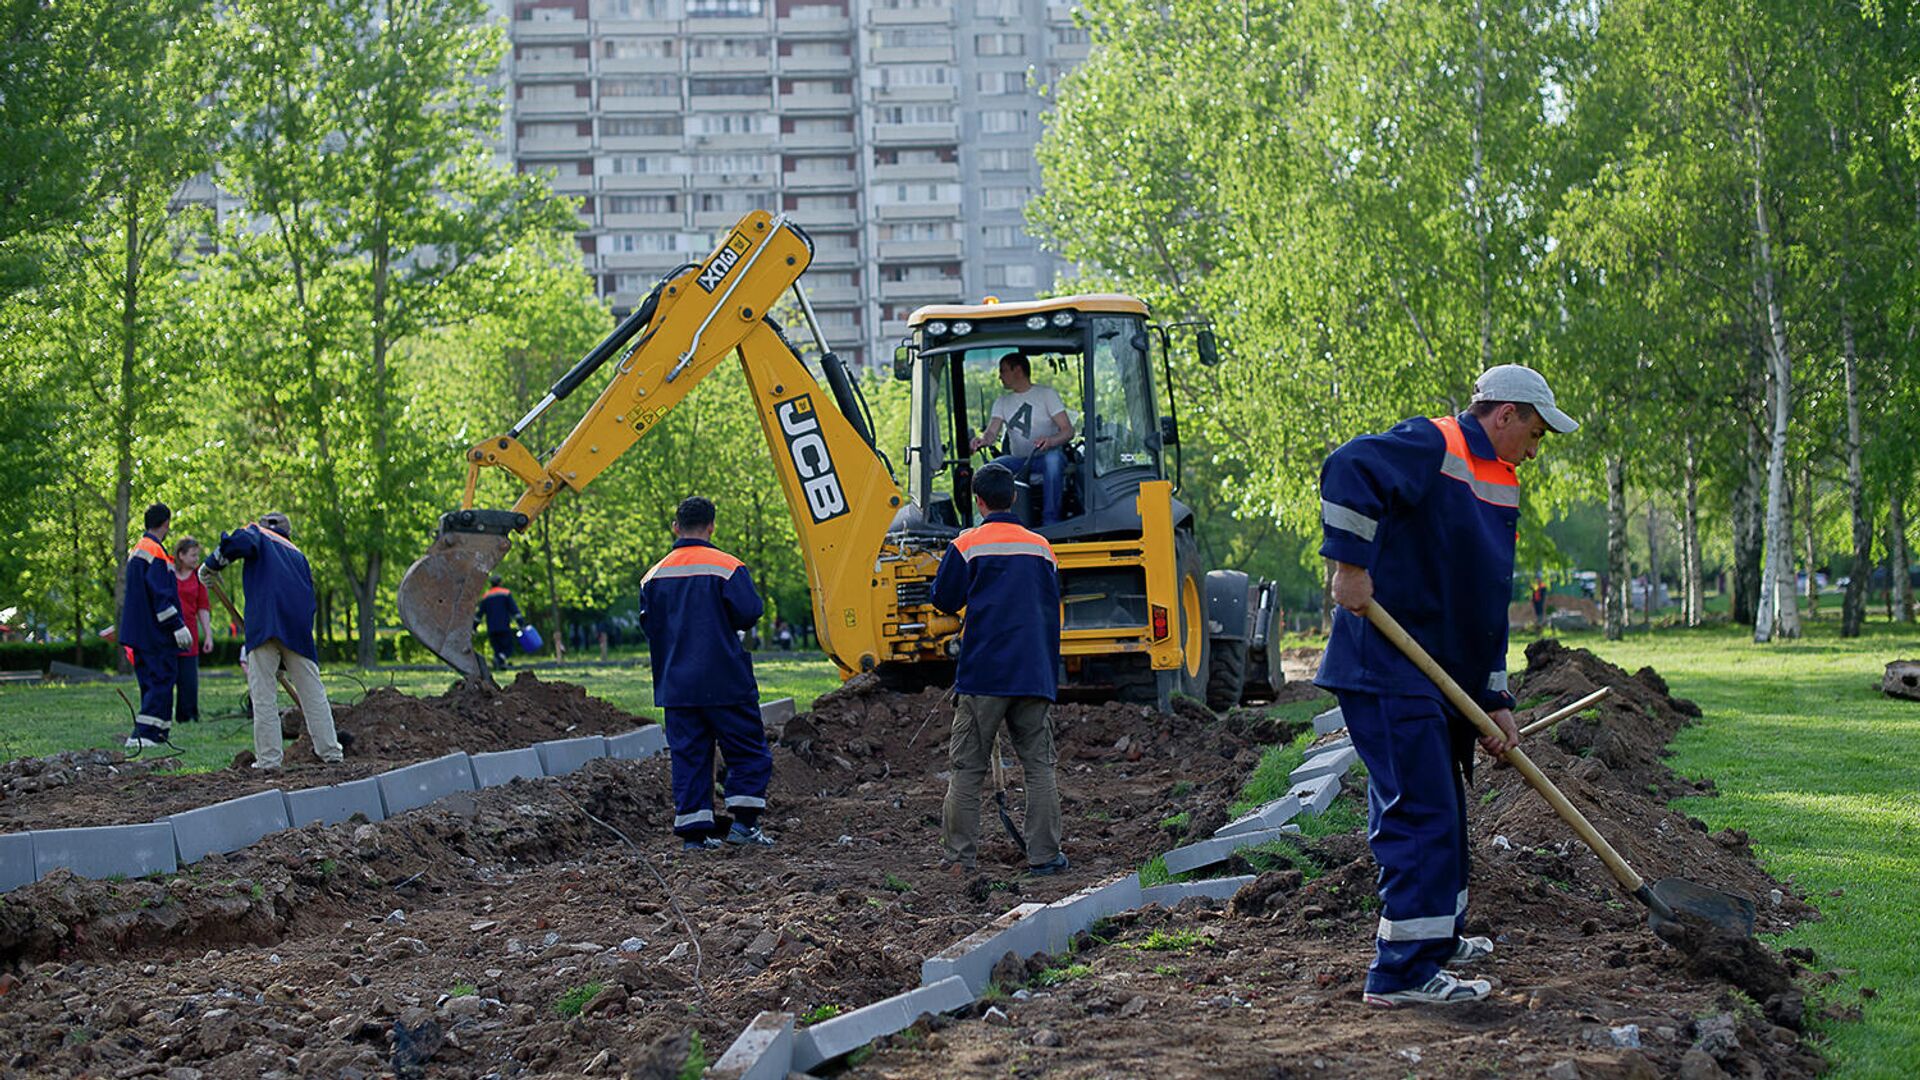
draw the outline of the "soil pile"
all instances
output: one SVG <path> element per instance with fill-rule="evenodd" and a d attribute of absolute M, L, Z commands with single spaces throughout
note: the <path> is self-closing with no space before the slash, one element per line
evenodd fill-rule
<path fill-rule="evenodd" d="M 388 688 L 377 689 L 356 705 L 335 707 L 336 725 L 347 745 L 345 762 L 331 765 L 318 762 L 296 708 L 282 723 L 298 730 L 301 738 L 287 749 L 282 771 L 262 774 L 247 767 L 252 753 L 243 751 L 234 767 L 210 773 L 177 774 L 171 757 L 127 762 L 116 751 L 94 750 L 12 762 L 0 768 L 0 831 L 122 824 L 149 820 L 272 788 L 299 789 L 357 779 L 457 750 L 480 752 L 524 747 L 543 740 L 629 731 L 648 722 L 589 695 L 579 685 L 543 681 L 523 670 L 512 684 L 497 690 L 457 685 L 437 698 L 413 698 Z"/>
<path fill-rule="evenodd" d="M 390 688 L 377 688 L 356 705 L 335 709 L 336 728 L 353 738 L 345 751 L 350 758 L 424 759 L 456 749 L 481 752 L 520 748 L 545 740 L 593 735 L 618 735 L 647 722 L 588 695 L 582 687 L 570 683 L 541 681 L 531 671 L 521 671 L 510 685 L 499 689 L 461 682 L 435 698 L 416 698 Z M 311 754 L 311 744 L 296 713 L 287 724 L 300 728 L 300 740 L 292 752 Z"/>

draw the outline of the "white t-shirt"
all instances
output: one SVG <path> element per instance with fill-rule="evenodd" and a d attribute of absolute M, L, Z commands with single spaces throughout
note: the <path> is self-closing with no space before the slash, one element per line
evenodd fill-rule
<path fill-rule="evenodd" d="M 994 402 L 990 418 L 1003 421 L 1009 455 L 1023 458 L 1032 451 L 1035 438 L 1046 438 L 1062 433 L 1053 419 L 1066 410 L 1058 393 L 1048 386 L 1033 384 L 1024 392 L 1003 394 Z"/>

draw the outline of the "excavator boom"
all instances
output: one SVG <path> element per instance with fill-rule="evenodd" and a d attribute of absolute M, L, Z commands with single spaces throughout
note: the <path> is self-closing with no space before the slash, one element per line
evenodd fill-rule
<path fill-rule="evenodd" d="M 435 542 L 404 574 L 398 590 L 399 617 L 416 639 L 471 680 L 491 682 L 485 664 L 472 648 L 473 612 L 491 573 L 509 551 L 511 534 L 525 529 L 565 489 L 581 492 L 729 355 L 738 355 L 754 393 L 756 409 L 800 539 L 815 597 L 846 609 L 842 625 L 863 631 L 844 643 L 860 658 L 873 656 L 866 580 L 900 498 L 836 357 L 824 351 L 822 363 L 833 391 L 822 389 L 767 313 L 790 288 L 799 296 L 804 318 L 812 316 L 797 282 L 812 258 L 811 241 L 788 221 L 756 210 L 742 218 L 714 253 L 669 275 L 619 327 L 576 365 L 509 432 L 477 442 L 467 453 L 468 473 L 462 508 L 443 516 Z M 518 437 L 543 411 L 617 356 L 615 373 L 560 446 L 542 463 Z M 481 468 L 502 467 L 525 487 L 510 510 L 476 509 L 475 498 Z"/>

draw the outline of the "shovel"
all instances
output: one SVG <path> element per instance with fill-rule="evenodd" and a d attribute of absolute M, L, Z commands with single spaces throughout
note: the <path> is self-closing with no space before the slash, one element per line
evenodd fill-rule
<path fill-rule="evenodd" d="M 1682 918 L 1704 922 L 1716 931 L 1750 940 L 1756 912 L 1751 901 L 1683 879 L 1672 877 L 1648 884 L 1517 746 L 1502 755 L 1575 831 L 1600 859 L 1623 889 L 1650 910 L 1650 928 L 1663 940 L 1671 942 L 1691 941 L 1693 937 Z M 1504 737 L 1497 725 L 1377 602 L 1369 602 L 1364 617 L 1440 688 L 1448 700 L 1486 736 L 1497 739 Z"/>

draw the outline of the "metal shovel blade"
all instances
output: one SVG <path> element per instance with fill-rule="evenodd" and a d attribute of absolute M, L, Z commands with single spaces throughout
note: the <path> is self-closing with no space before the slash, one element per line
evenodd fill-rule
<path fill-rule="evenodd" d="M 1678 925 L 1682 920 L 1693 920 L 1706 924 L 1717 931 L 1740 937 L 1751 937 L 1756 917 L 1755 905 L 1751 900 L 1680 878 L 1665 878 L 1645 886 L 1649 897 L 1643 898 L 1652 913 L 1653 928 L 1658 936 L 1671 940 L 1682 931 Z"/>
<path fill-rule="evenodd" d="M 443 531 L 429 550 L 409 567 L 397 588 L 397 605 L 401 621 L 415 639 L 470 680 L 489 683 L 493 680 L 472 645 L 475 607 L 488 586 L 490 573 L 502 561 L 511 544 L 507 537 L 491 533 Z"/>

